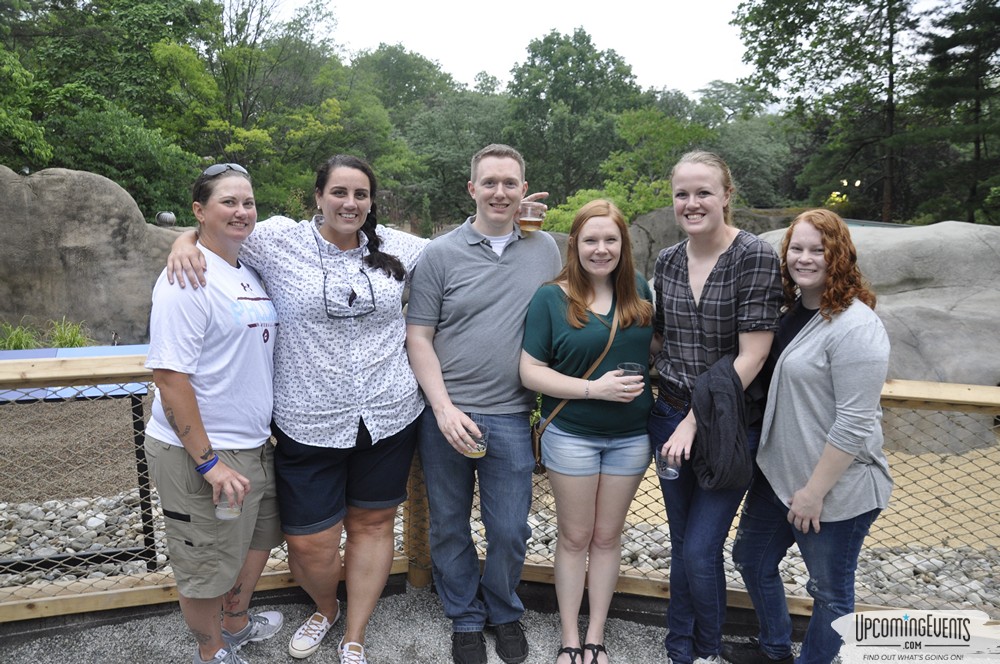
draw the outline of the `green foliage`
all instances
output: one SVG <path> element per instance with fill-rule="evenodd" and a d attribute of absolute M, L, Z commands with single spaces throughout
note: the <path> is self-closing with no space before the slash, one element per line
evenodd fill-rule
<path fill-rule="evenodd" d="M 799 129 L 790 121 L 777 115 L 766 115 L 744 118 L 736 118 L 719 127 L 716 137 L 704 145 L 722 156 L 731 169 L 738 194 L 742 203 L 753 207 L 768 208 L 778 207 L 788 202 L 787 183 L 794 179 L 796 172 L 791 170 L 793 135 Z"/>
<path fill-rule="evenodd" d="M 88 346 L 95 343 L 88 333 L 83 323 L 75 323 L 68 321 L 65 316 L 60 320 L 52 320 L 48 321 L 45 339 L 50 347 L 61 348 L 68 348 Z"/>
<path fill-rule="evenodd" d="M 4 322 L 0 322 L 0 350 L 24 350 L 38 348 L 40 345 L 37 331 L 28 326 L 22 324 L 15 326 L 9 323 Z"/>
<path fill-rule="evenodd" d="M 83 323 L 73 323 L 64 317 L 60 320 L 49 320 L 43 330 L 39 330 L 23 321 L 19 324 L 15 325 L 5 322 L 0 322 L 0 350 L 25 350 L 43 347 L 54 348 L 71 348 L 91 345 L 95 343 L 88 333 Z"/>
<path fill-rule="evenodd" d="M 23 67 L 14 53 L 8 51 L 0 44 L 0 156 L 9 166 L 17 168 L 46 162 L 52 155 L 52 146 L 47 142 L 42 128 L 32 120 L 30 106 L 34 78 L 32 74 Z"/>
<path fill-rule="evenodd" d="M 665 115 L 659 110 L 650 108 L 624 112 L 617 118 L 616 131 L 628 148 L 614 152 L 601 164 L 601 172 L 606 176 L 605 189 L 616 187 L 622 199 L 614 201 L 624 210 L 630 210 L 638 214 L 670 204 L 669 176 L 673 165 L 683 153 L 711 138 L 713 133 L 706 127 Z"/>
<path fill-rule="evenodd" d="M 97 173 L 116 182 L 130 194 L 147 220 L 152 221 L 158 211 L 169 210 L 182 217 L 179 213 L 190 209 L 189 188 L 198 172 L 198 158 L 185 152 L 165 138 L 159 130 L 146 128 L 141 118 L 102 98 L 82 84 L 71 84 L 52 91 L 46 100 L 44 126 L 49 135 L 60 137 L 49 165 Z"/>
<path fill-rule="evenodd" d="M 354 58 L 352 65 L 352 73 L 367 85 L 387 110 L 393 125 L 404 132 L 415 115 L 439 98 L 456 90 L 457 86 L 451 75 L 443 72 L 438 64 L 421 55 L 409 52 L 400 44 L 391 46 L 382 43 L 376 50 L 363 53 Z"/>
<path fill-rule="evenodd" d="M 580 204 L 598 196 L 614 199 L 629 219 L 670 203 L 669 170 L 682 152 L 698 146 L 719 152 L 732 167 L 741 202 L 757 206 L 824 202 L 834 190 L 846 195 L 843 213 L 863 218 L 1000 220 L 998 151 L 1000 76 L 1000 10 L 989 0 L 932 3 L 921 32 L 916 31 L 916 0 L 862 0 L 852 3 L 786 0 L 743 0 L 735 16 L 755 72 L 743 82 L 711 81 L 692 100 L 677 90 L 640 90 L 627 63 L 615 51 L 599 51 L 583 28 L 564 35 L 554 30 L 532 41 L 504 91 L 496 78 L 481 72 L 470 91 L 435 63 L 400 44 L 381 46 L 342 62 L 343 45 L 334 43 L 335 7 L 322 0 L 310 0 L 282 21 L 275 0 L 12 0 L 0 5 L 0 162 L 17 170 L 59 166 L 92 171 L 113 179 L 131 193 L 147 218 L 166 208 L 190 224 L 189 184 L 206 162 L 239 161 L 252 172 L 260 215 L 284 214 L 303 219 L 312 213 L 314 169 L 331 155 L 344 152 L 366 157 L 379 174 L 379 218 L 390 223 L 410 222 L 423 230 L 463 219 L 474 208 L 466 190 L 470 155 L 489 142 L 509 142 L 525 154 L 532 191 L 550 191 L 548 229 L 567 228 Z"/>
<path fill-rule="evenodd" d="M 527 61 L 514 68 L 508 90 L 511 100 L 511 124 L 505 132 L 508 142 L 521 151 L 528 164 L 527 180 L 550 192 L 555 202 L 564 201 L 574 190 L 601 185 L 599 166 L 613 151 L 625 148 L 614 130 L 618 113 L 639 107 L 642 97 L 630 68 L 614 50 L 598 51 L 585 31 L 579 27 L 570 37 L 554 30 L 542 38 L 529 43 Z"/>
<path fill-rule="evenodd" d="M 597 199 L 611 200 L 622 212 L 627 224 L 640 215 L 655 209 L 670 205 L 671 195 L 669 181 L 663 181 L 658 184 L 649 183 L 635 187 L 627 187 L 617 182 L 607 182 L 605 188 L 599 189 L 580 190 L 571 195 L 567 202 L 547 211 L 544 227 L 547 231 L 563 232 L 568 233 L 577 212 L 583 205 Z"/>
<path fill-rule="evenodd" d="M 152 57 L 159 71 L 161 83 L 160 102 L 153 115 L 153 121 L 165 134 L 181 146 L 200 146 L 203 140 L 203 127 L 221 114 L 221 96 L 217 83 L 193 46 L 164 40 L 152 46 Z"/>
<path fill-rule="evenodd" d="M 833 157 L 842 169 L 865 170 L 879 168 L 879 176 L 865 180 L 877 185 L 862 193 L 870 207 L 881 206 L 879 218 L 890 222 L 895 213 L 900 161 L 892 142 L 897 132 L 897 97 L 917 60 L 912 55 L 918 21 L 913 8 L 916 0 L 861 0 L 853 3 L 786 0 L 746 0 L 739 5 L 734 22 L 740 29 L 742 42 L 748 46 L 743 60 L 755 64 L 756 70 L 747 83 L 772 91 L 786 91 L 801 114 L 811 106 L 814 112 L 830 112 L 830 101 L 837 107 L 837 122 L 831 125 L 824 158 Z M 858 132 L 859 124 L 873 129 L 872 133 Z"/>
<path fill-rule="evenodd" d="M 430 238 L 434 231 L 434 226 L 433 219 L 431 215 L 430 198 L 425 194 L 422 201 L 420 220 L 418 228 L 418 233 L 421 237 Z"/>
<path fill-rule="evenodd" d="M 470 175 L 470 159 L 479 149 L 498 140 L 509 121 L 509 100 L 505 96 L 489 95 L 478 92 L 461 91 L 443 97 L 414 117 L 407 130 L 406 139 L 423 164 L 423 175 L 414 185 L 422 198 L 425 194 L 429 199 L 434 220 L 449 224 L 462 220 L 475 210 L 466 188 Z M 532 166 L 529 162 L 529 181 L 534 179 Z"/>
<path fill-rule="evenodd" d="M 202 26 L 212 26 L 212 16 L 219 10 L 214 3 L 204 0 L 101 0 L 99 1 L 46 3 L 46 11 L 39 12 L 32 31 L 32 55 L 38 71 L 51 88 L 77 83 L 85 85 L 100 95 L 115 102 L 133 114 L 144 117 L 153 117 L 160 102 L 161 92 L 157 66 L 152 55 L 153 45 L 164 40 L 198 42 L 203 35 Z"/>
<path fill-rule="evenodd" d="M 995 102 L 1000 91 L 1000 7 L 992 0 L 967 0 L 934 21 L 934 25 L 940 32 L 930 33 L 922 49 L 930 58 L 918 98 L 930 111 L 928 122 L 910 132 L 908 140 L 925 148 L 935 145 L 957 146 L 952 158 L 928 173 L 922 184 L 938 193 L 941 199 L 946 191 L 953 204 L 953 216 L 970 222 L 983 221 L 1000 224 L 1000 218 L 986 204 L 989 188 L 988 182 L 1000 170 L 1000 156 L 994 147 L 1000 139 L 1000 111 Z M 920 207 L 926 212 L 931 206 L 926 203 Z"/>

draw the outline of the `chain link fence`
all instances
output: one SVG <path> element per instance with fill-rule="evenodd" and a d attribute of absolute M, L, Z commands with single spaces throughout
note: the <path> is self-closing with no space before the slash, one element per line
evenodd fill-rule
<path fill-rule="evenodd" d="M 0 382 L 0 621 L 171 600 L 172 577 L 163 534 L 161 509 L 142 454 L 142 430 L 151 400 L 148 383 L 124 382 L 69 388 L 16 387 L 9 380 Z M 965 413 L 940 404 L 936 410 L 903 408 L 895 400 L 884 400 L 886 448 L 896 485 L 889 508 L 877 519 L 861 555 L 857 583 L 858 604 L 933 609 L 978 608 L 1000 619 L 1000 449 L 997 416 L 1000 412 L 1000 388 L 980 388 L 988 401 Z M 667 597 L 670 554 L 668 528 L 657 478 L 651 469 L 641 484 L 628 515 L 623 541 L 620 591 Z M 430 581 L 426 504 L 422 478 L 415 462 L 409 485 L 410 500 L 401 507 L 396 526 L 397 551 L 412 583 L 422 585 Z M 551 582 L 557 532 L 553 498 L 546 477 L 536 475 L 525 580 Z M 794 548 L 781 568 L 792 608 L 808 612 L 805 566 Z M 284 547 L 273 549 L 261 587 L 278 587 L 292 583 Z M 731 564 L 733 524 L 726 557 L 728 584 L 738 595 L 743 583 Z M 486 536 L 476 505 L 473 512 L 473 534 L 481 556 L 485 553 Z M 126 596 L 143 589 L 153 589 L 138 598 Z"/>

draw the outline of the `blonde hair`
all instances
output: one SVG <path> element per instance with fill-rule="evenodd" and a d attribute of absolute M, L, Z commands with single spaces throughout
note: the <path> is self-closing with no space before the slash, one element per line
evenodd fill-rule
<path fill-rule="evenodd" d="M 708 151 L 695 150 L 685 153 L 674 166 L 671 172 L 671 181 L 680 165 L 685 164 L 701 164 L 716 169 L 720 172 L 724 193 L 729 194 L 729 200 L 724 207 L 723 212 L 725 224 L 732 226 L 733 222 L 732 202 L 735 194 L 735 189 L 730 169 L 724 160 L 716 154 Z"/>

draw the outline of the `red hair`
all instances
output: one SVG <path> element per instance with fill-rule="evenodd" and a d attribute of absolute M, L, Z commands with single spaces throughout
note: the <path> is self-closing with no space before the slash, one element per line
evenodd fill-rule
<path fill-rule="evenodd" d="M 570 325 L 578 329 L 585 326 L 589 318 L 587 303 L 594 295 L 589 277 L 580 264 L 576 241 L 585 223 L 595 217 L 608 216 L 616 225 L 621 235 L 621 249 L 618 263 L 612 274 L 615 297 L 619 311 L 619 324 L 623 329 L 633 324 L 648 326 L 652 320 L 652 304 L 639 296 L 636 286 L 636 276 L 629 233 L 622 212 L 611 201 L 598 199 L 583 205 L 577 213 L 571 226 L 567 247 L 567 258 L 564 266 L 554 282 L 565 283 L 568 301 L 567 320 Z"/>
<path fill-rule="evenodd" d="M 857 265 L 857 253 L 847 225 L 839 215 L 826 209 L 812 209 L 799 214 L 791 223 L 782 241 L 780 256 L 785 306 L 790 308 L 798 296 L 798 289 L 789 272 L 787 264 L 787 254 L 793 230 L 798 223 L 809 223 L 821 234 L 826 270 L 826 277 L 820 304 L 820 314 L 827 320 L 846 309 L 857 298 L 874 310 L 877 297 Z"/>

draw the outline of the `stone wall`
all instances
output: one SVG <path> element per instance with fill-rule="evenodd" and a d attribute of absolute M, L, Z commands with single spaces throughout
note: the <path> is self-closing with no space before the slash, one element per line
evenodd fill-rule
<path fill-rule="evenodd" d="M 148 225 L 131 196 L 115 182 L 91 173 L 61 169 L 46 169 L 25 177 L 0 165 L 0 246 L 4 255 L 0 268 L 0 320 L 16 324 L 22 321 L 41 327 L 49 319 L 83 322 L 98 343 L 110 344 L 115 333 L 123 344 L 148 342 L 148 321 L 152 285 L 163 266 L 175 231 Z"/>

